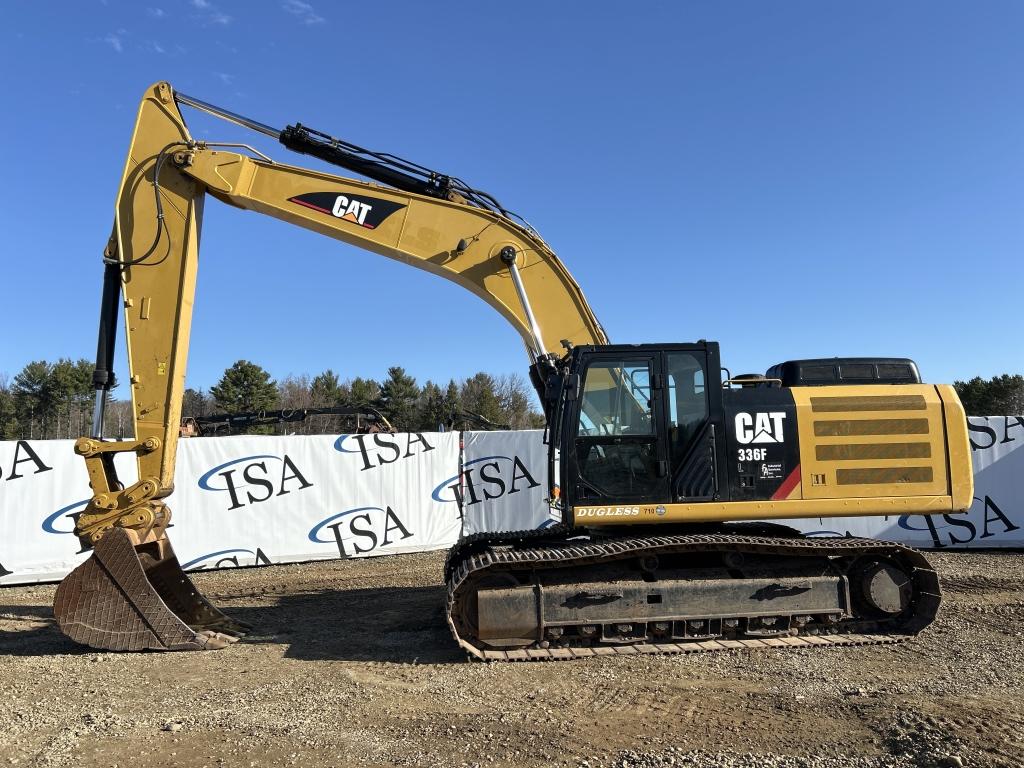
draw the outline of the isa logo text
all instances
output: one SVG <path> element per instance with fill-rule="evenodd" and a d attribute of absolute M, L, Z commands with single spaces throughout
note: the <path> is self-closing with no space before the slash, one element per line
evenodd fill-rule
<path fill-rule="evenodd" d="M 229 511 L 268 501 L 272 498 L 286 495 L 294 491 L 301 491 L 314 486 L 288 455 L 283 456 L 269 455 L 255 455 L 234 459 L 212 468 L 202 475 L 197 484 L 204 491 L 225 492 Z"/>

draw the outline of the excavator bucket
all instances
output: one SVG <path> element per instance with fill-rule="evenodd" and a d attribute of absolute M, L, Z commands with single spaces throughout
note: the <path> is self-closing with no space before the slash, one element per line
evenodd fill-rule
<path fill-rule="evenodd" d="M 56 592 L 54 610 L 59 627 L 71 639 L 94 648 L 113 651 L 169 650 L 210 650 L 222 648 L 235 642 L 249 630 L 249 626 L 228 617 L 208 602 L 181 568 L 167 538 L 135 547 L 124 529 L 114 528 L 95 544 L 93 554 L 62 581 Z"/>

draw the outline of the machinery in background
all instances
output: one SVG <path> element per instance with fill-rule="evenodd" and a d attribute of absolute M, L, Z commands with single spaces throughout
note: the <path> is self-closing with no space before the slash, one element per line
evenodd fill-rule
<path fill-rule="evenodd" d="M 364 434 L 385 432 L 394 433 L 395 429 L 379 410 L 368 407 L 361 408 L 337 406 L 334 407 L 290 409 L 196 416 L 182 416 L 179 431 L 180 437 L 199 437 L 225 435 L 256 426 L 280 425 L 304 422 L 312 416 L 342 416 L 347 424 L 346 431 L 355 434 Z"/>

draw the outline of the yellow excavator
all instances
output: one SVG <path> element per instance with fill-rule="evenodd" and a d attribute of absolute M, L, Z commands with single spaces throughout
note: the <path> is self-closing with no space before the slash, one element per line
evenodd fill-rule
<path fill-rule="evenodd" d="M 760 375 L 732 376 L 721 366 L 717 342 L 611 345 L 575 280 L 538 234 L 494 197 L 450 176 L 297 124 L 279 130 L 173 90 L 161 81 L 142 98 L 116 203 L 113 231 L 105 252 L 92 434 L 74 445 L 87 464 L 93 494 L 74 531 L 91 556 L 60 584 L 54 602 L 60 628 L 77 642 L 108 650 L 224 648 L 250 629 L 210 605 L 181 569 L 167 537 L 186 365 L 204 198 L 264 214 L 446 277 L 478 295 L 512 323 L 528 349 L 531 377 L 546 416 L 551 509 L 562 522 L 542 530 L 471 535 L 454 545 L 445 564 L 448 622 L 456 641 L 470 656 L 487 660 L 557 659 L 612 654 L 894 642 L 917 633 L 934 619 L 941 599 L 937 574 L 922 554 L 895 543 L 848 537 L 805 537 L 777 521 L 789 518 L 957 513 L 970 506 L 973 484 L 964 410 L 951 386 L 922 384 L 916 364 L 904 358 L 836 358 L 787 361 Z M 186 105 L 251 129 L 371 181 L 363 181 L 278 163 L 247 145 L 196 141 L 179 112 Z M 135 439 L 114 441 L 102 438 L 104 408 L 110 387 L 119 304 L 125 316 Z M 114 472 L 118 453 L 136 454 L 139 480 L 125 486 Z"/>

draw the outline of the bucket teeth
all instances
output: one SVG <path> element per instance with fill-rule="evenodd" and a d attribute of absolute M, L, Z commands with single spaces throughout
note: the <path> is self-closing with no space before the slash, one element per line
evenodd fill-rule
<path fill-rule="evenodd" d="M 205 599 L 181 568 L 167 540 L 135 547 L 125 530 L 114 528 L 96 543 L 92 556 L 65 578 L 57 589 L 54 610 L 59 627 L 71 639 L 94 648 L 115 651 L 164 650 L 209 650 L 222 648 L 236 641 L 251 628 L 228 617 Z"/>

